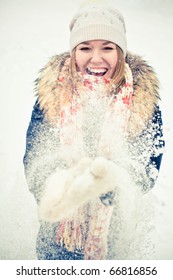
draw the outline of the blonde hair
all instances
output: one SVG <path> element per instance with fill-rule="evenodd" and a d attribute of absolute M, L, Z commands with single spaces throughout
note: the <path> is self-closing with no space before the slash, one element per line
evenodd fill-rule
<path fill-rule="evenodd" d="M 112 83 L 117 87 L 119 87 L 122 83 L 124 80 L 125 64 L 125 60 L 123 52 L 119 46 L 116 46 L 118 55 L 118 60 L 115 72 L 112 78 Z"/>

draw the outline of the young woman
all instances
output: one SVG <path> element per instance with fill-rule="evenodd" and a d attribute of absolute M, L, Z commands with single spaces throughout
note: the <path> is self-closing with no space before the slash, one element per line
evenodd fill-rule
<path fill-rule="evenodd" d="M 119 11 L 112 8 L 91 5 L 80 11 L 72 20 L 70 26 L 70 52 L 55 56 L 50 61 L 42 70 L 37 82 L 38 92 L 27 134 L 26 152 L 24 158 L 25 172 L 29 188 L 37 200 L 39 216 L 41 224 L 37 241 L 37 255 L 39 259 L 106 259 L 109 254 L 108 238 L 114 230 L 112 226 L 113 210 L 118 205 L 125 192 L 131 193 L 135 190 L 138 195 L 143 195 L 154 186 L 160 166 L 164 144 L 162 133 L 162 121 L 159 106 L 159 85 L 158 80 L 153 70 L 142 58 L 127 51 L 124 19 Z"/>

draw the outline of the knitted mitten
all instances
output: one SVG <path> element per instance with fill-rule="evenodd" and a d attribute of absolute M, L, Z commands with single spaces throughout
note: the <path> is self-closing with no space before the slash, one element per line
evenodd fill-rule
<path fill-rule="evenodd" d="M 71 217 L 78 208 L 90 200 L 100 196 L 100 195 L 104 193 L 112 190 L 124 183 L 122 178 L 125 173 L 124 169 L 121 168 L 111 161 L 101 157 L 97 157 L 94 161 L 88 158 L 83 159 L 74 167 L 67 170 L 58 170 L 48 179 L 39 207 L 39 215 L 40 219 L 51 222 L 56 222 L 68 217 Z"/>

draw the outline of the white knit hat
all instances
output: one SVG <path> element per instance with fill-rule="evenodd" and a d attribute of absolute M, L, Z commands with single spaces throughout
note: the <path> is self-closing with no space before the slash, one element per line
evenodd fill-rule
<path fill-rule="evenodd" d="M 71 30 L 70 39 L 70 49 L 71 51 L 79 44 L 85 41 L 92 40 L 104 40 L 112 42 L 119 46 L 122 50 L 125 57 L 126 55 L 127 44 L 126 39 L 126 31 L 124 19 L 121 13 L 117 10 L 111 7 L 102 6 L 94 5 L 91 5 L 84 8 L 86 9 L 81 9 L 73 18 L 70 24 L 70 32 Z"/>

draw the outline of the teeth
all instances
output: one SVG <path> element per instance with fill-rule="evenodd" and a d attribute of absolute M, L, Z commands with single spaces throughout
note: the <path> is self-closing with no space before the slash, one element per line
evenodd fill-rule
<path fill-rule="evenodd" d="M 86 70 L 88 74 L 93 75 L 98 75 L 102 76 L 106 74 L 107 70 L 106 68 L 101 68 L 103 69 L 97 68 L 92 68 L 88 67 Z"/>
<path fill-rule="evenodd" d="M 93 70 L 89 69 L 91 72 L 98 73 L 104 73 L 105 71 L 105 69 L 91 69 Z"/>

